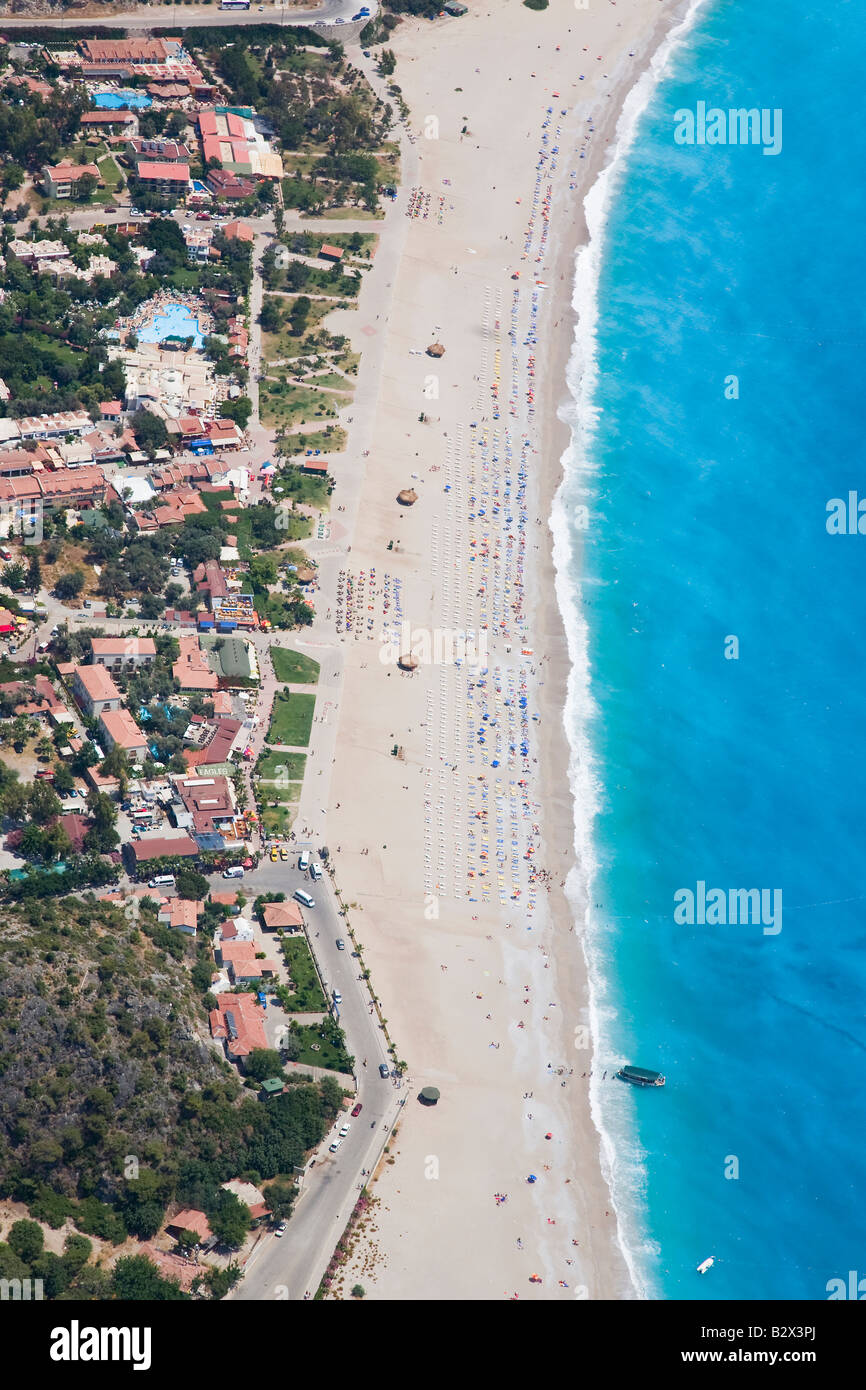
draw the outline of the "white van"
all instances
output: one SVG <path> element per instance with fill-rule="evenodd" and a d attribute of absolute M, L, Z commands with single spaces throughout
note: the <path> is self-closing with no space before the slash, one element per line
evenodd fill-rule
<path fill-rule="evenodd" d="M 230 879 L 243 877 L 245 873 L 244 867 L 237 865 L 230 867 L 224 871 L 222 877 L 225 879 Z"/>
<path fill-rule="evenodd" d="M 310 863 L 310 856 L 309 852 L 305 850 L 301 854 L 298 861 L 298 868 L 301 872 L 305 872 L 309 869 Z"/>
<path fill-rule="evenodd" d="M 175 886 L 176 881 L 174 874 L 161 875 L 149 880 L 148 887 L 153 888 L 167 886 Z"/>
<path fill-rule="evenodd" d="M 313 881 L 319 881 L 322 877 L 322 870 L 318 863 L 313 862 L 310 866 L 310 876 Z"/>
<path fill-rule="evenodd" d="M 293 895 L 294 899 L 309 909 L 313 909 L 315 905 L 314 899 L 309 894 L 302 890 L 296 890 Z"/>

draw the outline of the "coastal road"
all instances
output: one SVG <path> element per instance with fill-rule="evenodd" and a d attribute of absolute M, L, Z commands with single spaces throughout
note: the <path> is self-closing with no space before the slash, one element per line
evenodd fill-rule
<path fill-rule="evenodd" d="M 296 26 L 331 23 L 339 18 L 348 22 L 364 0 L 324 0 L 323 4 L 313 8 L 297 9 L 290 5 L 266 3 L 261 8 L 253 2 L 248 10 L 221 10 L 217 7 L 164 7 L 160 5 L 139 6 L 136 10 L 93 17 L 64 14 L 60 15 L 24 14 L 9 15 L 0 13 L 0 31 L 44 27 L 55 29 L 91 31 L 100 28 L 124 29 L 128 31 L 147 31 L 157 28 L 186 28 L 275 23 Z M 375 0 L 371 0 L 368 6 L 375 16 L 376 8 Z"/>
<path fill-rule="evenodd" d="M 258 1243 L 249 1260 L 244 1280 L 229 1296 L 243 1301 L 274 1299 L 302 1300 L 305 1293 L 315 1291 L 365 1180 L 361 1170 L 372 1170 L 408 1092 L 405 1080 L 400 1086 L 379 1076 L 378 1065 L 389 1060 L 377 1016 L 370 1009 L 368 988 L 358 978 L 358 963 L 353 956 L 351 938 L 345 937 L 346 950 L 338 950 L 335 940 L 344 938 L 345 929 L 329 877 L 314 883 L 296 867 L 302 848 L 317 852 L 318 845 L 294 844 L 292 860 L 272 862 L 268 857 L 239 884 L 248 899 L 265 892 L 285 892 L 288 897 L 301 886 L 313 896 L 317 906 L 307 912 L 308 937 L 330 998 L 335 988 L 343 995 L 338 1018 L 346 1033 L 347 1045 L 356 1058 L 357 1098 L 364 1107 L 335 1155 L 328 1150 L 345 1115 L 326 1136 L 307 1171 L 285 1239 L 268 1234 Z M 229 886 L 216 876 L 211 881 L 215 890 Z"/>

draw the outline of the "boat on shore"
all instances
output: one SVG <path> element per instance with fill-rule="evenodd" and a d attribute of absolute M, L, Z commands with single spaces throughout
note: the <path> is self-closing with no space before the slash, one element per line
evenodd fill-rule
<path fill-rule="evenodd" d="M 614 1074 L 618 1079 L 636 1086 L 649 1087 L 660 1087 L 665 1085 L 665 1076 L 659 1072 L 632 1066 L 624 1066 Z"/>

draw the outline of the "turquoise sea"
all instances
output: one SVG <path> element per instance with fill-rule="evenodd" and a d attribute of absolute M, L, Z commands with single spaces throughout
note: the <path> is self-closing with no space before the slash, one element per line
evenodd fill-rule
<path fill-rule="evenodd" d="M 659 1298 L 826 1299 L 828 1281 L 866 1270 L 866 1089 L 866 853 L 863 842 L 861 765 L 866 759 L 866 535 L 828 535 L 827 502 L 865 491 L 863 359 L 866 342 L 866 137 L 860 101 L 866 68 L 866 24 L 856 3 L 805 6 L 792 0 L 709 0 L 671 57 L 606 185 L 606 216 L 595 198 L 592 246 L 578 264 L 575 297 L 579 321 L 570 373 L 574 436 L 555 513 L 560 593 L 575 664 L 567 716 L 580 806 L 576 838 L 589 882 L 586 933 L 600 1050 L 593 1097 L 635 1277 L 644 1292 Z M 782 110 L 782 150 L 770 157 L 757 145 L 677 145 L 674 112 L 706 107 Z M 674 919 L 675 893 L 701 882 L 709 888 L 781 890 L 781 931 L 746 924 L 680 925 Z M 666 1089 L 636 1091 L 609 1078 L 623 1060 L 663 1071 Z M 711 1254 L 717 1263 L 703 1278 L 695 1265 Z"/>

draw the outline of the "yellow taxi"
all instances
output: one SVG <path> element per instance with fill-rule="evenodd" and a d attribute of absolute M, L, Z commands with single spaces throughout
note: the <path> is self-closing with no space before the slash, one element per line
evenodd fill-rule
<path fill-rule="evenodd" d="M 279 857 L 279 853 L 276 846 L 272 846 L 270 853 L 270 857 L 271 861 L 277 861 Z"/>
<path fill-rule="evenodd" d="M 289 858 L 289 851 L 287 846 L 283 845 L 280 849 L 280 856 L 283 861 L 287 861 Z"/>

